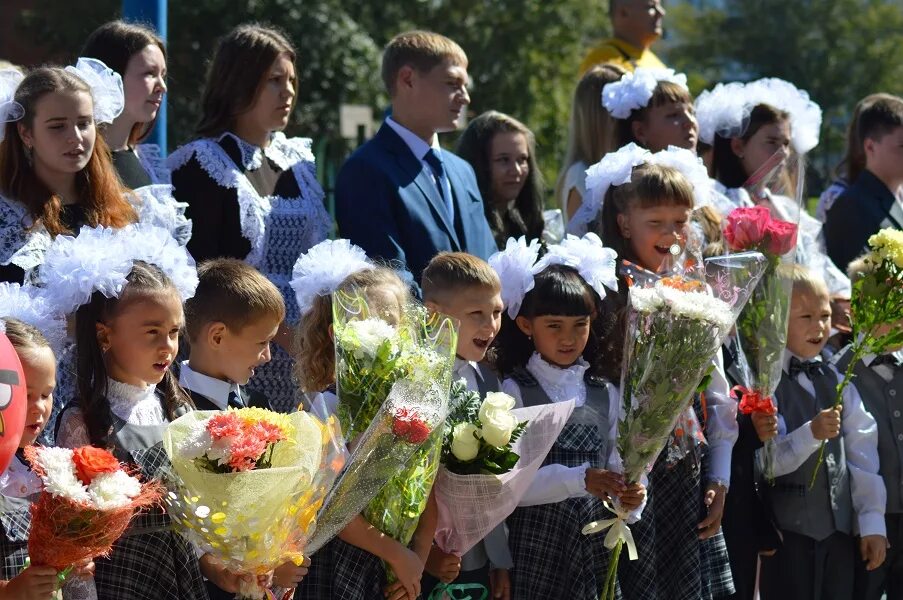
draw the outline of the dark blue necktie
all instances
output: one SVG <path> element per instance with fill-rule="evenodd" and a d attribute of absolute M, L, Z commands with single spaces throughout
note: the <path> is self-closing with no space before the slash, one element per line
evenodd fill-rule
<path fill-rule="evenodd" d="M 434 148 L 430 148 L 424 157 L 424 161 L 430 166 L 436 180 L 440 196 L 446 208 L 447 215 L 451 221 L 453 218 L 453 209 L 452 200 L 449 196 L 450 186 L 447 185 L 448 181 L 442 160 L 438 153 Z"/>
<path fill-rule="evenodd" d="M 245 408 L 244 404 L 239 395 L 234 391 L 230 391 L 228 398 L 227 403 L 229 407 L 238 409 Z"/>

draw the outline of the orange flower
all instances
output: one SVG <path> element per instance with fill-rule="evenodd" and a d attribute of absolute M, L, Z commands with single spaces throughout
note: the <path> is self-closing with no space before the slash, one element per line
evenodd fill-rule
<path fill-rule="evenodd" d="M 689 279 L 678 275 L 661 278 L 660 281 L 662 285 L 683 291 L 690 292 L 700 292 L 705 290 L 705 284 L 701 281 Z"/>
<path fill-rule="evenodd" d="M 73 449 L 73 460 L 78 478 L 84 485 L 89 485 L 96 476 L 105 473 L 112 473 L 120 470 L 120 463 L 109 451 L 91 446 Z"/>

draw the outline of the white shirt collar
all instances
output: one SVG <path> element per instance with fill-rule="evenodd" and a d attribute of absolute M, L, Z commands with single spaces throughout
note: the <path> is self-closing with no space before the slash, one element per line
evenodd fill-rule
<path fill-rule="evenodd" d="M 191 369 L 187 361 L 182 361 L 180 372 L 180 385 L 186 389 L 198 393 L 207 398 L 221 410 L 226 410 L 230 393 L 234 393 L 241 397 L 238 384 L 217 379 L 195 371 Z"/>
<path fill-rule="evenodd" d="M 138 425 L 158 425 L 167 422 L 161 401 L 156 395 L 154 384 L 143 387 L 136 386 L 108 379 L 107 399 L 111 412 L 121 419 L 128 423 Z"/>
<path fill-rule="evenodd" d="M 428 144 L 421 138 L 411 131 L 400 124 L 391 117 L 387 117 L 385 123 L 399 135 L 415 156 L 419 160 L 423 161 L 425 156 L 431 148 L 438 151 L 442 149 L 438 141 L 438 136 L 434 134 L 432 139 L 432 143 Z"/>
<path fill-rule="evenodd" d="M 534 352 L 527 364 L 526 368 L 537 380 L 552 402 L 562 402 L 570 400 L 574 400 L 577 407 L 581 406 L 585 403 L 586 391 L 584 376 L 590 365 L 581 358 L 573 365 L 565 369 L 553 365 L 544 360 L 539 353 Z"/>
<path fill-rule="evenodd" d="M 863 361 L 866 366 L 870 367 L 871 365 L 878 356 L 879 355 L 873 354 L 868 354 L 863 357 Z M 891 353 L 887 353 L 899 360 L 903 361 L 903 350 L 899 350 Z"/>

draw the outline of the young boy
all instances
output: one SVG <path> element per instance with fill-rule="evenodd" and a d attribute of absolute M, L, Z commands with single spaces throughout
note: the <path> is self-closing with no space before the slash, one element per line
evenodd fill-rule
<path fill-rule="evenodd" d="M 180 384 L 190 395 L 198 410 L 223 410 L 250 406 L 270 408 L 266 397 L 247 393 L 242 387 L 254 375 L 254 369 L 270 361 L 270 344 L 285 316 L 285 307 L 281 293 L 270 281 L 252 267 L 239 260 L 222 258 L 205 261 L 198 269 L 199 283 L 195 295 L 185 303 L 186 326 L 189 345 L 189 358 L 180 365 Z M 276 569 L 272 585 L 282 588 L 294 588 L 307 573 L 308 562 L 300 568 L 290 561 Z M 220 589 L 207 579 L 206 584 L 210 600 L 231 600 L 236 594 Z"/>
<path fill-rule="evenodd" d="M 866 168 L 845 192 L 839 196 L 827 213 L 824 228 L 825 240 L 828 254 L 839 269 L 846 271 L 849 262 L 866 250 L 868 238 L 882 228 L 891 227 L 903 230 L 903 205 L 897 197 L 903 183 L 903 99 L 893 96 L 883 97 L 861 111 L 858 123 L 858 132 L 866 159 Z"/>
<path fill-rule="evenodd" d="M 497 248 L 485 217 L 481 197 L 473 169 L 467 162 L 439 146 L 437 133 L 453 131 L 459 127 L 470 99 L 468 93 L 467 57 L 459 45 L 442 35 L 424 31 L 411 31 L 394 37 L 385 48 L 382 64 L 382 78 L 391 99 L 392 111 L 375 136 L 356 151 L 343 165 L 336 182 L 336 218 L 341 235 L 362 248 L 372 258 L 394 263 L 405 272 L 410 283 L 419 283 L 421 273 L 429 261 L 441 251 L 462 251 L 487 259 Z"/>
<path fill-rule="evenodd" d="M 423 273 L 422 284 L 424 302 L 430 310 L 452 316 L 460 322 L 457 350 L 453 379 L 465 379 L 468 389 L 480 392 L 481 396 L 500 389 L 500 382 L 493 372 L 482 363 L 488 348 L 499 331 L 503 307 L 500 282 L 496 273 L 483 259 L 464 253 L 441 253 L 430 261 Z M 435 545 L 431 550 L 422 587 L 425 598 L 440 581 L 447 583 L 477 583 L 492 591 L 492 598 L 510 598 L 510 585 L 508 571 L 513 565 L 503 525 L 500 524 L 481 542 L 461 558 L 443 553 Z"/>
<path fill-rule="evenodd" d="M 778 432 L 772 457 L 775 483 L 764 490 L 784 542 L 773 557 L 763 558 L 761 589 L 763 600 L 807 598 L 847 600 L 853 598 L 854 578 L 855 534 L 860 536 L 860 550 L 871 570 L 883 563 L 887 544 L 884 519 L 886 491 L 878 470 L 877 430 L 874 419 L 866 412 L 856 388 L 849 386 L 844 393 L 842 407 L 833 408 L 840 373 L 822 360 L 821 353 L 829 336 L 831 315 L 829 294 L 825 283 L 801 265 L 791 265 L 786 272 L 793 284 L 783 374 L 775 395 L 778 411 Z M 810 486 L 822 441 L 826 442 L 823 465 L 818 469 L 814 484 Z M 763 469 L 764 451 L 758 450 L 758 468 Z"/>
<path fill-rule="evenodd" d="M 885 562 L 878 569 L 868 570 L 864 556 L 857 555 L 855 579 L 855 598 L 863 600 L 879 600 L 883 597 L 890 598 L 903 598 L 903 516 L 903 440 L 899 436 L 903 428 L 903 351 L 898 347 L 880 356 L 870 355 L 863 358 L 854 368 L 854 382 L 866 409 L 876 419 L 878 434 L 878 451 L 880 462 L 880 472 L 883 478 L 887 494 L 885 521 L 889 546 Z M 868 269 L 862 257 L 850 263 L 848 273 L 853 283 Z M 852 357 L 847 346 L 834 357 L 839 371 L 843 372 L 847 369 Z M 903 329 L 903 320 L 886 327 Z"/>

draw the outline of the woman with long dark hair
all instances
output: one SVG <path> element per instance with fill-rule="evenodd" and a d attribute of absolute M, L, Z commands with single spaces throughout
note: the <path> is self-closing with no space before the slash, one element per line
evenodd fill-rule
<path fill-rule="evenodd" d="M 470 122 L 458 141 L 456 153 L 469 162 L 474 169 L 482 197 L 486 217 L 499 249 L 503 249 L 508 238 L 525 236 L 529 239 L 540 239 L 544 230 L 543 208 L 544 186 L 535 155 L 535 139 L 533 133 L 523 124 L 510 116 L 494 111 L 488 111 Z"/>
<path fill-rule="evenodd" d="M 275 29 L 252 24 L 239 26 L 220 40 L 211 64 L 202 101 L 202 115 L 197 130 L 198 138 L 175 151 L 168 159 L 177 200 L 187 202 L 194 229 L 187 247 L 197 262 L 216 257 L 232 257 L 246 261 L 267 276 L 283 293 L 288 312 L 270 362 L 259 370 L 248 386 L 266 395 L 275 409 L 294 410 L 300 403 L 292 377 L 292 361 L 287 351 L 291 346 L 289 329 L 298 319 L 297 303 L 289 282 L 293 265 L 299 256 L 328 236 L 331 223 L 323 203 L 324 193 L 317 180 L 310 138 L 288 138 L 282 133 L 293 111 L 297 83 L 295 67 L 296 53 L 289 41 Z"/>

